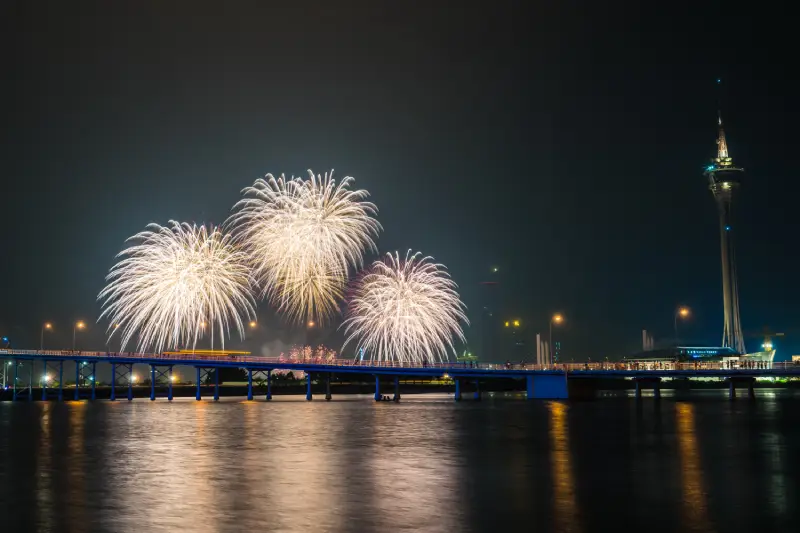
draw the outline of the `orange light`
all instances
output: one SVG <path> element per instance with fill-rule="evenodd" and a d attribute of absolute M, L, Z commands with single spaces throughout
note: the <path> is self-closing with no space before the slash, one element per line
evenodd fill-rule
<path fill-rule="evenodd" d="M 76 324 L 76 328 L 79 329 L 84 329 L 86 326 L 84 322 L 82 321 L 78 321 Z"/>
<path fill-rule="evenodd" d="M 315 326 L 315 322 L 312 320 L 313 321 L 309 321 L 307 325 L 309 328 L 313 328 Z"/>
<path fill-rule="evenodd" d="M 553 322 L 557 324 L 561 323 L 564 320 L 562 315 L 560 314 L 555 314 L 552 319 Z"/>
<path fill-rule="evenodd" d="M 44 329 L 49 330 L 53 329 L 52 328 L 52 324 L 48 322 L 44 324 Z"/>
<path fill-rule="evenodd" d="M 520 325 L 520 321 L 518 320 L 514 320 L 513 323 L 514 327 L 519 327 Z"/>
<path fill-rule="evenodd" d="M 252 329 L 256 328 L 257 324 L 256 321 L 250 321 L 249 323 L 249 327 Z"/>
<path fill-rule="evenodd" d="M 686 307 L 683 307 L 679 308 L 678 313 L 680 317 L 685 318 L 689 316 L 690 312 L 690 310 Z"/>

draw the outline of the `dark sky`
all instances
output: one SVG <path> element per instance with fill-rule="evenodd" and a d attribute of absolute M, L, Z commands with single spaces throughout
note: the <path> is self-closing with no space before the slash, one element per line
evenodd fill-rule
<path fill-rule="evenodd" d="M 3 178 L 0 328 L 20 345 L 36 346 L 42 321 L 53 320 L 57 330 L 48 344 L 68 347 L 75 318 L 94 322 L 100 310 L 95 298 L 124 240 L 151 222 L 178 220 L 222 222 L 244 186 L 266 173 L 304 174 L 307 168 L 354 176 L 380 208 L 381 252 L 415 248 L 448 265 L 471 312 L 470 345 L 479 346 L 480 283 L 495 264 L 500 268 L 500 315 L 521 317 L 529 332 L 546 331 L 549 314 L 558 309 L 568 318 L 561 334 L 567 356 L 581 359 L 625 352 L 639 347 L 642 327 L 653 331 L 657 339 L 672 335 L 672 312 L 679 302 L 693 308 L 693 317 L 681 333 L 699 342 L 720 343 L 722 324 L 719 248 L 715 205 L 701 171 L 715 151 L 716 77 L 723 78 L 723 109 L 732 157 L 747 170 L 735 210 L 743 326 L 756 332 L 767 326 L 787 332 L 778 356 L 800 350 L 797 215 L 791 204 L 798 190 L 792 146 L 797 146 L 796 65 L 789 22 L 763 4 L 725 2 L 661 3 L 657 12 L 633 2 L 300 2 L 22 1 L 0 2 L 0 50 L 3 68 L 0 167 Z M 249 345 L 290 341 L 291 333 L 266 327 Z M 100 325 L 85 335 L 85 347 L 103 348 Z"/>

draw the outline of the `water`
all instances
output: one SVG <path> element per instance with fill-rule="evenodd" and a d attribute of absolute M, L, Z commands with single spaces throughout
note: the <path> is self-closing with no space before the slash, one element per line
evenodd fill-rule
<path fill-rule="evenodd" d="M 306 402 L 298 398 L 280 398 L 270 403 L 230 399 L 217 403 L 186 400 L 167 401 L 34 403 L 0 404 L 0 518 L 4 526 L 24 531 L 171 531 L 390 532 L 569 531 L 799 531 L 800 400 L 759 391 L 758 401 L 726 401 L 722 393 L 696 397 L 690 401 L 610 399 L 572 403 L 487 400 L 456 404 L 443 396 L 405 397 L 402 403 L 376 403 L 364 398 Z"/>

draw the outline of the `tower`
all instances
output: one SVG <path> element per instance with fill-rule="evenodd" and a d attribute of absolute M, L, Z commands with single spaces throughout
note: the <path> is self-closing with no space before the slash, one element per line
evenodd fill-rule
<path fill-rule="evenodd" d="M 730 347 L 740 354 L 745 354 L 745 348 L 740 319 L 733 233 L 733 227 L 731 217 L 731 206 L 733 198 L 740 185 L 740 177 L 744 171 L 734 165 L 729 153 L 721 116 L 718 112 L 717 158 L 712 159 L 712 164 L 707 167 L 704 174 L 709 179 L 709 187 L 717 204 L 720 227 L 723 300 L 724 320 L 722 342 L 722 347 Z"/>

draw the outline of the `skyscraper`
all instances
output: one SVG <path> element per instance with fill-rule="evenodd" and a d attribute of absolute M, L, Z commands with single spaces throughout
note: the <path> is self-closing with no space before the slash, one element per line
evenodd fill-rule
<path fill-rule="evenodd" d="M 729 153 L 721 116 L 718 112 L 717 158 L 712 159 L 712 164 L 707 167 L 704 174 L 709 179 L 709 186 L 717 205 L 719 217 L 721 250 L 723 300 L 724 320 L 722 342 L 722 347 L 730 347 L 744 355 L 745 348 L 740 318 L 733 232 L 734 228 L 731 217 L 731 206 L 733 197 L 738 189 L 743 170 L 735 166 Z"/>

